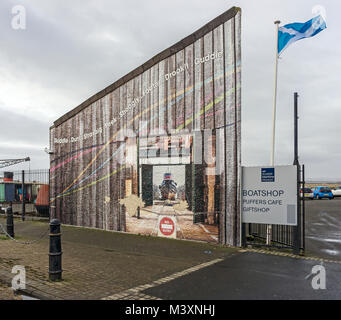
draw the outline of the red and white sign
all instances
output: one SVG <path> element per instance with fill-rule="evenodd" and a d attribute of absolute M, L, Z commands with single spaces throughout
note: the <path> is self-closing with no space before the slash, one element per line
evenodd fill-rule
<path fill-rule="evenodd" d="M 158 225 L 158 235 L 160 236 L 167 237 L 176 238 L 176 222 L 175 217 L 171 216 L 159 216 Z"/>

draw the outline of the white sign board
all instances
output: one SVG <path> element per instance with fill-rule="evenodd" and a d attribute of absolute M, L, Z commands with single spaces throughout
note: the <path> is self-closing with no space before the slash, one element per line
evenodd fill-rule
<path fill-rule="evenodd" d="M 242 223 L 273 224 L 284 225 L 297 225 L 297 166 L 291 166 L 259 167 L 242 167 Z"/>
<path fill-rule="evenodd" d="M 160 215 L 158 219 L 158 236 L 172 238 L 176 238 L 177 232 L 176 218 L 173 216 L 164 216 Z"/>

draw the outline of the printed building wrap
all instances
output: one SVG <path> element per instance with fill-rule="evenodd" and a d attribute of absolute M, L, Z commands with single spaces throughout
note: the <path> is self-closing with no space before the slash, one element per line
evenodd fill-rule
<path fill-rule="evenodd" d="M 185 158 L 185 153 L 181 154 L 182 140 L 190 150 L 186 164 L 186 200 L 189 206 L 188 211 L 195 216 L 203 215 L 203 219 L 193 220 L 193 227 L 199 225 L 209 233 L 211 225 L 217 225 L 217 237 L 210 237 L 224 244 L 240 245 L 240 196 L 241 108 L 241 12 L 239 8 L 233 7 L 192 34 L 154 57 L 122 78 L 93 96 L 54 122 L 50 130 L 50 148 L 53 152 L 50 157 L 50 187 L 51 217 L 60 219 L 62 223 L 108 230 L 133 232 L 127 226 L 132 217 L 126 212 L 126 207 L 119 202 L 132 194 L 142 196 L 144 186 L 141 180 L 146 171 L 142 166 L 149 162 L 142 160 L 142 144 L 148 148 L 156 144 L 160 145 L 166 141 L 177 144 L 177 159 Z M 211 211 L 216 214 L 210 223 Z M 140 223 L 141 219 L 135 217 L 133 222 Z"/>

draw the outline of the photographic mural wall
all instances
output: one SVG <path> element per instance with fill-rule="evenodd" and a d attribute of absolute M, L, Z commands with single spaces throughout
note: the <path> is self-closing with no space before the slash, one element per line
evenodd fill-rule
<path fill-rule="evenodd" d="M 53 152 L 50 156 L 50 195 L 51 217 L 60 219 L 62 223 L 118 231 L 158 235 L 160 217 L 169 215 L 175 224 L 175 238 L 207 240 L 233 245 L 240 245 L 240 210 L 239 185 L 240 181 L 241 97 L 241 10 L 233 7 L 191 35 L 159 54 L 55 121 L 50 130 L 50 148 Z M 183 163 L 186 168 L 186 183 L 177 196 L 164 202 L 156 197 L 158 189 L 154 186 L 154 203 L 142 204 L 143 192 L 148 187 L 153 166 Z M 136 212 L 130 208 L 136 203 Z"/>

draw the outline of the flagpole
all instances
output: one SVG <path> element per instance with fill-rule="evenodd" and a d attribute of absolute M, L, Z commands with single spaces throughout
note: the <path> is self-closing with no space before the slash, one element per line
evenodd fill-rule
<path fill-rule="evenodd" d="M 277 86 L 278 66 L 278 33 L 280 21 L 278 20 L 274 22 L 276 26 L 276 36 L 275 57 L 275 67 L 274 86 L 273 107 L 272 129 L 272 140 L 271 153 L 271 157 L 270 162 L 271 166 L 274 166 L 274 162 L 275 144 L 275 130 L 276 112 L 277 92 Z"/>
<path fill-rule="evenodd" d="M 270 166 L 274 166 L 275 143 L 275 131 L 276 125 L 275 127 L 276 117 L 276 111 L 277 93 L 277 89 L 278 67 L 278 56 L 279 58 L 278 51 L 278 33 L 280 21 L 278 20 L 273 23 L 276 25 L 276 36 L 275 57 L 275 65 L 274 86 L 273 107 L 272 128 L 272 138 L 271 147 Z M 266 244 L 269 245 L 271 244 L 271 235 L 272 227 L 271 225 L 267 225 L 267 231 Z"/>

